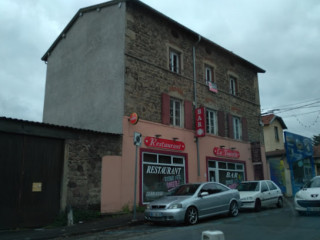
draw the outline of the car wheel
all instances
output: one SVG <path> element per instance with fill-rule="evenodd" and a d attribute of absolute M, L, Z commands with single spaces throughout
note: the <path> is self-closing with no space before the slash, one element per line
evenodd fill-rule
<path fill-rule="evenodd" d="M 278 208 L 282 208 L 283 206 L 283 201 L 282 197 L 279 197 L 278 199 L 277 206 Z"/>
<path fill-rule="evenodd" d="M 239 210 L 238 205 L 236 201 L 232 201 L 230 205 L 229 214 L 230 216 L 235 217 L 239 214 Z"/>
<path fill-rule="evenodd" d="M 186 212 L 185 218 L 185 222 L 190 225 L 193 225 L 197 223 L 198 221 L 198 212 L 196 208 L 194 207 L 189 207 Z"/>
<path fill-rule="evenodd" d="M 261 203 L 260 199 L 256 199 L 255 204 L 254 210 L 257 212 L 259 212 L 261 209 Z"/>

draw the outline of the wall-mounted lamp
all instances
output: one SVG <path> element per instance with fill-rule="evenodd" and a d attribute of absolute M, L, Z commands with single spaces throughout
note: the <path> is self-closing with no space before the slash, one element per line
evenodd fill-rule
<path fill-rule="evenodd" d="M 161 134 L 156 134 L 155 137 L 158 138 L 162 136 Z"/>
<path fill-rule="evenodd" d="M 178 138 L 176 137 L 174 137 L 173 140 L 174 141 L 178 140 Z"/>
<path fill-rule="evenodd" d="M 220 145 L 220 149 L 221 147 L 222 149 L 226 147 L 224 145 Z"/>
<path fill-rule="evenodd" d="M 235 150 L 237 148 L 235 147 L 231 147 L 231 150 Z"/>

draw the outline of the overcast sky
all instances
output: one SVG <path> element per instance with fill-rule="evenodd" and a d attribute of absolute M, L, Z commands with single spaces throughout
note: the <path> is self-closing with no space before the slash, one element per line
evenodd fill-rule
<path fill-rule="evenodd" d="M 320 0 L 314 0 L 146 0 L 142 1 L 147 4 L 185 26 L 265 70 L 265 74 L 259 74 L 260 99 L 262 112 L 273 110 L 275 114 L 282 117 L 290 132 L 309 137 L 320 134 L 320 97 L 319 93 L 320 61 Z M 43 109 L 46 72 L 46 66 L 41 58 L 74 15 L 81 8 L 104 2 L 95 0 L 0 0 L 0 11 L 0 116 L 41 122 Z"/>

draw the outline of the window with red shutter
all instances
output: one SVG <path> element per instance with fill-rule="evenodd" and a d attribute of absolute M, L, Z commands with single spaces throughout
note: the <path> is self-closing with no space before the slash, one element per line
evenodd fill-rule
<path fill-rule="evenodd" d="M 193 129 L 193 121 L 192 102 L 185 100 L 184 103 L 184 120 L 185 128 L 191 130 Z"/>
<path fill-rule="evenodd" d="M 168 94 L 164 93 L 162 93 L 162 103 L 161 107 L 162 123 L 163 124 L 169 125 L 170 123 L 170 96 Z"/>
<path fill-rule="evenodd" d="M 242 120 L 242 138 L 244 141 L 248 141 L 249 140 L 248 137 L 248 130 L 247 119 L 243 117 L 241 120 Z"/>
<path fill-rule="evenodd" d="M 222 137 L 223 137 L 227 136 L 225 134 L 225 115 L 223 111 L 218 111 L 218 135 Z"/>
<path fill-rule="evenodd" d="M 233 123 L 233 116 L 230 114 L 226 115 L 229 117 L 227 117 L 228 121 L 228 137 L 232 139 L 234 138 L 234 134 Z"/>

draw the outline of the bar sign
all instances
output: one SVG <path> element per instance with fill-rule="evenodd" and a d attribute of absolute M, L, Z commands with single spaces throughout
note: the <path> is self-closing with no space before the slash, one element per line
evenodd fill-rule
<path fill-rule="evenodd" d="M 201 137 L 205 136 L 206 129 L 205 122 L 205 108 L 203 107 L 199 107 L 201 108 L 197 108 L 195 113 L 196 125 L 196 135 L 197 137 Z"/>

